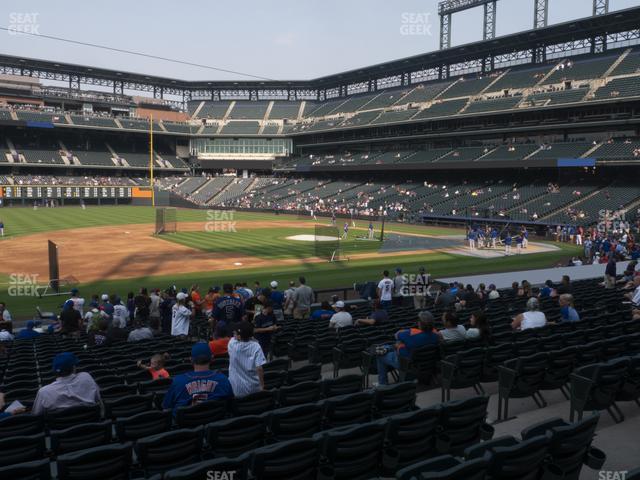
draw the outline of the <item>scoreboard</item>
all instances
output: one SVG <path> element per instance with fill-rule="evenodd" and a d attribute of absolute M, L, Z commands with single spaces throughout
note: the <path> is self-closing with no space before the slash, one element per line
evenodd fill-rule
<path fill-rule="evenodd" d="M 132 196 L 132 187 L 124 186 L 66 186 L 62 185 L 50 186 L 31 186 L 6 186 L 0 187 L 0 197 L 6 200 L 13 199 L 120 199 L 130 199 Z"/>

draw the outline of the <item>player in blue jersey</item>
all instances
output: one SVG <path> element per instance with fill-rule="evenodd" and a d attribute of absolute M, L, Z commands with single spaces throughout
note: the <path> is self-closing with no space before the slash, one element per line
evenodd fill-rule
<path fill-rule="evenodd" d="M 497 239 L 499 235 L 498 236 L 498 232 L 496 228 L 492 228 L 490 234 L 492 248 L 496 248 Z"/>
<path fill-rule="evenodd" d="M 512 238 L 510 232 L 507 231 L 505 238 L 504 237 L 505 253 L 506 255 L 510 255 L 511 253 Z"/>
<path fill-rule="evenodd" d="M 175 414 L 178 407 L 195 405 L 209 400 L 233 398 L 233 391 L 228 378 L 220 372 L 210 370 L 211 352 L 208 343 L 200 342 L 192 346 L 191 357 L 194 370 L 174 377 L 170 387 L 163 398 L 163 409 L 170 409 Z"/>

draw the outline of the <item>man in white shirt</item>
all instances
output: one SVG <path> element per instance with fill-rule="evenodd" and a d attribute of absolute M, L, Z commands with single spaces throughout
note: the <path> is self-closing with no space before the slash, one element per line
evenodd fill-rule
<path fill-rule="evenodd" d="M 79 311 L 82 317 L 84 314 L 84 310 L 85 299 L 79 296 L 79 291 L 76 287 L 71 290 L 71 296 L 70 301 L 71 299 L 74 305 L 73 308 L 78 311 Z"/>
<path fill-rule="evenodd" d="M 336 329 L 348 326 L 352 326 L 353 322 L 352 315 L 345 311 L 345 303 L 342 301 L 338 301 L 332 306 L 337 313 L 333 314 L 329 322 L 329 326 Z"/>
<path fill-rule="evenodd" d="M 34 402 L 31 413 L 36 416 L 49 412 L 82 405 L 95 405 L 101 401 L 99 387 L 88 372 L 76 373 L 77 357 L 70 352 L 56 354 L 53 361 L 53 369 L 58 377 L 54 382 L 39 389 Z"/>
<path fill-rule="evenodd" d="M 229 378 L 235 397 L 242 397 L 260 391 L 264 389 L 264 373 L 262 367 L 266 362 L 261 345 L 253 338 L 254 326 L 250 323 L 243 320 L 238 326 L 234 337 L 230 340 L 227 348 L 229 357 Z"/>
<path fill-rule="evenodd" d="M 116 328 L 126 328 L 130 319 L 129 311 L 127 307 L 123 305 L 119 297 L 115 297 L 113 300 L 113 309 L 112 326 Z"/>
<path fill-rule="evenodd" d="M 386 269 L 383 273 L 383 279 L 378 283 L 377 290 L 378 297 L 380 300 L 380 306 L 385 310 L 391 305 L 394 286 L 394 281 L 389 278 L 389 273 Z"/>
<path fill-rule="evenodd" d="M 194 314 L 190 309 L 185 306 L 188 295 L 183 292 L 179 292 L 176 296 L 176 303 L 172 308 L 171 336 L 187 336 L 189 332 L 190 321 Z"/>

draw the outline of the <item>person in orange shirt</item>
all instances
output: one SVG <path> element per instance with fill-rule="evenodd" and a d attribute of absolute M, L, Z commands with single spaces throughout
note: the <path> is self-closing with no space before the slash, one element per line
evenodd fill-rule
<path fill-rule="evenodd" d="M 204 302 L 199 292 L 199 286 L 195 283 L 190 290 L 190 297 L 196 315 L 197 317 L 202 308 Z"/>
<path fill-rule="evenodd" d="M 216 326 L 213 336 L 213 339 L 209 342 L 209 346 L 212 353 L 215 356 L 227 355 L 228 351 L 228 344 L 230 340 L 230 335 L 229 330 L 225 322 L 219 322 Z"/>
<path fill-rule="evenodd" d="M 138 361 L 138 367 L 146 370 L 151 376 L 153 381 L 162 378 L 168 378 L 171 376 L 168 372 L 164 367 L 165 362 L 169 357 L 169 353 L 163 354 L 155 354 L 151 357 L 149 365 L 145 364 L 141 361 Z"/>
<path fill-rule="evenodd" d="M 208 292 L 205 296 L 203 302 L 203 306 L 204 314 L 208 317 L 210 317 L 214 307 L 215 302 L 220 296 L 219 291 L 221 287 L 215 286 L 217 287 L 211 287 Z"/>

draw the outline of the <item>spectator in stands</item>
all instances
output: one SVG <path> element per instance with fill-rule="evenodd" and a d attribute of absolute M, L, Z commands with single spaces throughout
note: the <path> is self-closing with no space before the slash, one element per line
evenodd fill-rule
<path fill-rule="evenodd" d="M 253 320 L 255 337 L 262 349 L 265 356 L 268 354 L 270 347 L 272 335 L 278 330 L 276 315 L 273 312 L 272 302 L 266 299 L 262 305 L 262 310 L 254 316 Z M 264 298 L 264 295 L 260 295 Z"/>
<path fill-rule="evenodd" d="M 215 302 L 212 315 L 215 323 L 222 322 L 226 323 L 231 328 L 242 321 L 244 317 L 244 307 L 241 298 L 233 292 L 233 286 L 229 283 L 225 283 L 223 286 L 223 295 Z"/>
<path fill-rule="evenodd" d="M 161 317 L 160 310 L 160 306 L 161 298 L 159 289 L 154 289 L 149 296 L 150 303 L 149 304 L 149 316 L 150 320 L 156 320 L 159 322 Z"/>
<path fill-rule="evenodd" d="M 545 298 L 552 297 L 556 296 L 556 292 L 555 287 L 552 281 L 550 280 L 546 280 L 548 281 L 545 281 L 544 285 L 540 290 L 539 294 L 539 298 Z"/>
<path fill-rule="evenodd" d="M 460 300 L 459 302 L 460 308 L 469 309 L 477 307 L 480 303 L 480 300 L 472 285 L 468 284 L 463 291 L 460 292 L 459 296 Z"/>
<path fill-rule="evenodd" d="M 10 416 L 25 412 L 26 411 L 26 407 L 21 407 L 17 409 L 13 410 L 9 412 L 5 410 L 6 404 L 5 397 L 3 392 L 0 392 L 0 420 L 10 417 Z"/>
<path fill-rule="evenodd" d="M 545 314 L 539 310 L 539 300 L 533 297 L 527 301 L 527 311 L 515 316 L 512 322 L 512 328 L 515 330 L 525 330 L 531 328 L 536 328 L 545 326 L 547 322 Z"/>
<path fill-rule="evenodd" d="M 427 311 L 423 311 L 418 314 L 418 321 L 417 328 L 406 329 L 398 331 L 395 335 L 396 342 L 394 346 L 390 345 L 385 346 L 385 354 L 377 356 L 378 385 L 387 385 L 387 372 L 391 369 L 399 369 L 399 357 L 409 357 L 414 350 L 427 345 L 438 345 L 440 338 L 434 331 L 433 315 Z"/>
<path fill-rule="evenodd" d="M 12 317 L 9 311 L 6 307 L 6 303 L 2 302 L 0 302 L 0 321 L 6 322 L 10 322 L 12 321 Z"/>
<path fill-rule="evenodd" d="M 25 328 L 19 332 L 15 339 L 19 340 L 24 339 L 33 339 L 39 336 L 41 334 L 35 330 L 35 322 L 31 320 L 27 322 L 27 323 Z"/>
<path fill-rule="evenodd" d="M 216 326 L 214 331 L 212 340 L 209 342 L 209 346 L 212 353 L 214 357 L 217 356 L 227 355 L 228 351 L 228 344 L 230 340 L 230 331 L 228 325 L 224 322 L 219 322 Z"/>
<path fill-rule="evenodd" d="M 266 362 L 262 349 L 257 341 L 253 338 L 254 332 L 254 326 L 250 323 L 243 320 L 238 326 L 233 337 L 228 344 L 228 350 L 230 363 L 229 368 L 229 377 L 234 393 L 236 397 L 242 397 L 260 391 L 264 389 L 264 373 L 262 367 Z"/>
<path fill-rule="evenodd" d="M 346 310 L 345 303 L 341 300 L 336 302 L 333 306 L 336 313 L 330 318 L 329 323 L 329 327 L 332 328 L 337 329 L 349 326 L 353 326 L 353 319 L 351 314 Z"/>
<path fill-rule="evenodd" d="M 101 402 L 99 388 L 89 373 L 85 372 L 76 373 L 76 367 L 79 363 L 77 358 L 72 352 L 64 352 L 56 355 L 53 360 L 53 370 L 57 376 L 54 382 L 40 388 L 37 394 L 31 411 L 32 415 L 40 415 L 76 406 L 97 404 Z"/>
<path fill-rule="evenodd" d="M 143 323 L 147 323 L 149 318 L 150 312 L 150 308 L 151 300 L 149 296 L 146 288 L 141 288 L 138 294 L 134 297 L 135 314 L 134 318 L 140 319 Z"/>
<path fill-rule="evenodd" d="M 113 312 L 112 317 L 111 326 L 124 329 L 128 325 L 131 318 L 129 311 L 126 306 L 122 304 L 120 297 L 112 294 L 110 297 L 110 301 L 113 305 Z"/>
<path fill-rule="evenodd" d="M 311 305 L 314 299 L 314 294 L 312 288 L 306 285 L 306 279 L 302 275 L 299 279 L 299 286 L 295 290 L 293 294 L 294 308 L 293 315 L 295 319 L 300 320 L 309 318 Z"/>
<path fill-rule="evenodd" d="M 71 296 L 70 300 L 72 300 L 74 304 L 74 308 L 80 312 L 81 316 L 84 314 L 84 309 L 85 299 L 79 296 L 79 290 L 76 288 L 72 288 L 71 291 Z"/>
<path fill-rule="evenodd" d="M 134 317 L 135 319 L 135 296 L 134 292 L 129 292 L 127 296 L 126 308 L 128 309 L 129 314 L 129 318 L 133 319 Z"/>
<path fill-rule="evenodd" d="M 444 309 L 448 308 L 455 304 L 456 300 L 456 297 L 450 288 L 446 285 L 442 285 L 440 288 L 440 291 L 437 296 L 435 302 L 436 305 L 440 306 Z"/>
<path fill-rule="evenodd" d="M 190 322 L 193 317 L 194 312 L 188 308 L 187 309 L 186 302 L 188 297 L 186 293 L 180 291 L 176 296 L 176 303 L 172 309 L 171 336 L 186 336 L 189 334 Z"/>
<path fill-rule="evenodd" d="M 144 325 L 140 319 L 136 318 L 134 322 L 134 328 L 129 334 L 127 340 L 129 342 L 134 342 L 153 339 L 154 336 L 152 330 Z"/>
<path fill-rule="evenodd" d="M 271 281 L 270 286 L 271 292 L 269 298 L 272 304 L 274 314 L 279 322 L 282 322 L 284 319 L 283 307 L 284 303 L 284 293 L 278 290 L 278 281 Z"/>
<path fill-rule="evenodd" d="M 558 300 L 560 308 L 561 318 L 561 322 L 576 322 L 580 320 L 580 317 L 574 306 L 574 300 L 572 294 L 563 294 L 559 296 Z"/>
<path fill-rule="evenodd" d="M 378 284 L 377 289 L 377 293 L 380 304 L 382 308 L 387 309 L 391 305 L 394 287 L 394 281 L 389 278 L 389 273 L 386 269 L 383 273 L 383 277 Z"/>
<path fill-rule="evenodd" d="M 457 315 L 453 312 L 447 311 L 443 313 L 442 320 L 444 328 L 438 332 L 444 342 L 451 342 L 463 340 L 466 338 L 466 331 L 463 325 L 459 325 L 459 321 Z"/>
<path fill-rule="evenodd" d="M 321 302 L 320 309 L 316 309 L 311 315 L 310 318 L 315 321 L 322 320 L 329 320 L 336 312 L 332 308 L 330 303 L 326 300 Z"/>
<path fill-rule="evenodd" d="M 65 335 L 78 335 L 83 328 L 82 317 L 79 311 L 74 308 L 74 304 L 72 300 L 68 300 L 63 304 L 63 309 L 60 315 L 61 333 Z"/>
<path fill-rule="evenodd" d="M 370 318 L 359 319 L 355 321 L 355 326 L 362 325 L 381 325 L 386 323 L 389 321 L 389 317 L 387 311 L 380 306 L 380 302 L 377 300 L 373 302 L 373 310 L 369 317 Z"/>
<path fill-rule="evenodd" d="M 415 277 L 412 283 L 412 289 L 411 294 L 413 295 L 414 305 L 415 310 L 424 310 L 426 307 L 427 291 L 431 283 L 430 275 L 426 273 L 425 267 L 420 267 L 418 273 Z"/>
<path fill-rule="evenodd" d="M 202 341 L 193 345 L 191 352 L 191 359 L 194 370 L 174 377 L 170 387 L 164 397 L 162 405 L 163 409 L 172 409 L 174 416 L 178 407 L 195 405 L 206 401 L 218 399 L 225 399 L 233 397 L 233 391 L 229 379 L 219 371 L 210 371 L 210 364 L 212 356 L 209 346 Z"/>
<path fill-rule="evenodd" d="M 13 341 L 15 336 L 4 327 L 0 327 L 0 342 L 9 341 Z"/>
<path fill-rule="evenodd" d="M 488 299 L 490 300 L 494 300 L 500 298 L 500 293 L 499 293 L 495 284 L 490 284 L 488 288 L 489 292 L 488 293 Z"/>
<path fill-rule="evenodd" d="M 170 333 L 171 329 L 172 313 L 176 300 L 175 297 L 175 288 L 168 288 L 162 295 L 162 299 L 160 305 L 161 325 L 161 329 L 163 333 Z"/>
<path fill-rule="evenodd" d="M 110 344 L 109 329 L 109 324 L 107 318 L 98 318 L 96 323 L 96 327 L 89 332 L 88 337 L 88 345 L 93 346 L 106 346 Z"/>
<path fill-rule="evenodd" d="M 199 291 L 199 287 L 196 283 L 190 287 L 189 296 L 191 302 L 193 305 L 194 316 L 198 317 L 203 307 L 204 302 L 201 295 Z"/>
<path fill-rule="evenodd" d="M 152 380 L 156 380 L 162 378 L 170 378 L 170 374 L 168 372 L 164 367 L 165 363 L 170 357 L 169 353 L 160 354 L 158 353 L 151 356 L 149 364 L 145 364 L 141 360 L 137 362 L 137 366 L 147 371 L 150 375 Z"/>
<path fill-rule="evenodd" d="M 395 269 L 395 276 L 393 280 L 393 296 L 392 303 L 395 305 L 402 305 L 404 296 L 404 290 L 406 282 L 406 278 L 403 274 L 402 269 L 399 267 Z"/>
<path fill-rule="evenodd" d="M 216 300 L 220 297 L 219 290 L 220 292 L 220 288 L 216 286 L 217 287 L 211 287 L 208 291 L 203 300 L 203 311 L 204 315 L 208 318 L 212 316 L 212 314 Z"/>
<path fill-rule="evenodd" d="M 258 294 L 254 295 L 247 299 L 244 303 L 244 310 L 247 322 L 253 322 L 254 316 L 258 314 L 262 311 L 264 305 L 267 301 L 267 297 L 270 296 L 270 289 L 265 289 L 266 296 L 264 295 L 262 290 Z"/>
<path fill-rule="evenodd" d="M 491 335 L 489 323 L 483 311 L 477 310 L 470 316 L 470 328 L 466 330 L 466 338 L 473 340 L 477 339 L 485 343 L 489 343 Z"/>
<path fill-rule="evenodd" d="M 101 301 L 102 303 L 100 307 L 101 311 L 110 323 L 113 317 L 114 307 L 112 303 L 110 302 L 108 294 L 103 294 L 101 297 Z"/>
<path fill-rule="evenodd" d="M 613 253 L 609 259 L 605 269 L 604 282 L 604 286 L 608 289 L 615 288 L 616 279 L 617 275 L 617 268 L 616 257 Z"/>
<path fill-rule="evenodd" d="M 556 288 L 556 293 L 559 295 L 567 293 L 573 293 L 573 289 L 571 284 L 570 277 L 567 275 L 563 275 L 562 278 L 560 285 Z"/>
<path fill-rule="evenodd" d="M 284 293 L 284 302 L 283 306 L 285 315 L 293 315 L 294 302 L 293 298 L 295 290 L 295 282 L 290 280 L 288 289 Z"/>

